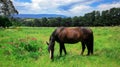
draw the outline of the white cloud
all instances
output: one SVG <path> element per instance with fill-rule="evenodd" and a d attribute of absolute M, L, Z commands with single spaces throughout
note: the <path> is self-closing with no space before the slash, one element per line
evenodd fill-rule
<path fill-rule="evenodd" d="M 45 14 L 43 13 L 47 14 L 45 13 L 50 14 L 60 14 L 70 16 L 75 16 L 84 15 L 86 13 L 90 12 L 94 10 L 100 10 L 100 11 L 112 8 L 113 7 L 118 7 L 120 6 L 120 2 L 116 3 L 106 4 L 101 4 L 95 7 L 91 7 L 90 4 L 92 4 L 92 3 L 100 1 L 101 0 L 31 0 L 31 2 L 21 2 L 16 0 L 12 0 L 15 6 L 19 12 L 19 13 L 30 14 Z M 69 5 L 71 4 L 75 4 L 73 5 L 72 5 L 70 9 L 66 10 L 62 10 L 58 8 L 61 6 Z"/>
<path fill-rule="evenodd" d="M 71 16 L 77 16 L 84 15 L 86 13 L 93 11 L 92 7 L 85 5 L 77 5 L 68 10 L 67 11 L 61 11 L 61 14 L 63 12 L 64 15 Z"/>
<path fill-rule="evenodd" d="M 83 15 L 84 14 L 92 11 L 92 7 L 85 5 L 78 5 L 80 6 L 75 6 L 74 8 L 70 10 L 72 14 L 73 12 L 74 14 L 72 15 L 78 15 L 76 16 Z"/>
<path fill-rule="evenodd" d="M 102 5 L 97 6 L 97 10 L 101 11 L 111 9 L 109 8 L 117 7 L 115 8 L 120 7 L 120 2 L 116 2 L 118 3 L 105 4 L 100 4 Z"/>

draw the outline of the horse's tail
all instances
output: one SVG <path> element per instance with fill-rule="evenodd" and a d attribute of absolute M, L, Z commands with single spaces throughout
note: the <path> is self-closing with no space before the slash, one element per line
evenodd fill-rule
<path fill-rule="evenodd" d="M 90 36 L 90 41 L 91 51 L 90 49 L 91 54 L 93 54 L 94 46 L 94 36 L 93 31 Z"/>

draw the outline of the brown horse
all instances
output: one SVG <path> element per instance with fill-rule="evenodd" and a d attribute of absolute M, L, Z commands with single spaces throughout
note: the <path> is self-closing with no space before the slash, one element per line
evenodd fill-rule
<path fill-rule="evenodd" d="M 50 58 L 53 59 L 54 51 L 54 45 L 56 40 L 60 45 L 60 57 L 62 54 L 62 49 L 66 55 L 67 54 L 64 44 L 64 43 L 68 43 L 73 44 L 79 42 L 83 43 L 82 44 L 82 50 L 81 54 L 82 56 L 86 46 L 88 50 L 88 54 L 87 55 L 93 54 L 93 43 L 94 39 L 92 30 L 84 27 L 60 27 L 56 29 L 51 35 L 49 40 L 49 44 L 47 41 L 48 46 L 48 50 L 50 54 Z"/>

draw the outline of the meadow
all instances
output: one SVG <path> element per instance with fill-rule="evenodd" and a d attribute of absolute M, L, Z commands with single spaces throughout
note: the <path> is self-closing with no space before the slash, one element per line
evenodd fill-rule
<path fill-rule="evenodd" d="M 55 27 L 23 27 L 4 29 L 0 28 L 0 67 L 119 67 L 120 65 L 120 27 L 116 26 L 117 27 L 91 27 L 94 33 L 94 55 L 88 56 L 86 56 L 87 52 L 87 50 L 85 50 L 85 52 L 83 56 L 80 55 L 81 50 L 81 43 L 71 44 L 65 44 L 66 49 L 68 54 L 66 55 L 62 54 L 64 55 L 61 57 L 59 57 L 59 46 L 57 42 L 56 43 L 55 48 L 54 61 L 51 61 L 49 57 L 49 52 L 48 54 L 47 48 L 46 41 L 49 41 L 49 37 L 53 31 L 54 31 Z"/>

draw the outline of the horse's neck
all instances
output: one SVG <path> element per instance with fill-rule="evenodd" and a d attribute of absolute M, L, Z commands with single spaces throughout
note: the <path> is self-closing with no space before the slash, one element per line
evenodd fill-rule
<path fill-rule="evenodd" d="M 51 36 L 50 39 L 50 44 L 51 42 L 50 46 L 54 48 L 55 41 L 55 37 Z"/>

